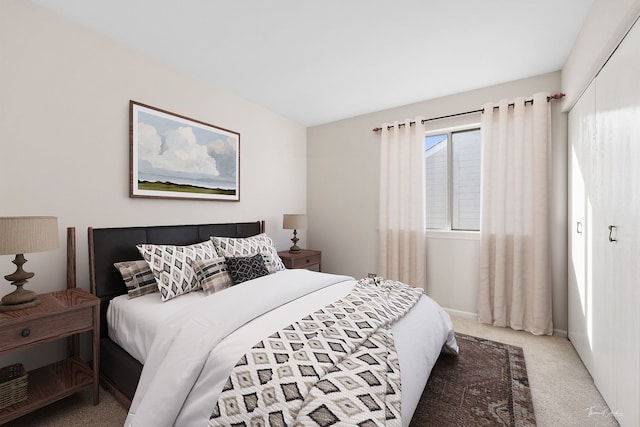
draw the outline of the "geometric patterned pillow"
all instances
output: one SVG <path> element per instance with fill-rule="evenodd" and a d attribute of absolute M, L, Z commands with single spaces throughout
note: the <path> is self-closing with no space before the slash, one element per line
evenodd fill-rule
<path fill-rule="evenodd" d="M 234 285 L 253 279 L 264 276 L 269 274 L 263 258 L 259 253 L 250 257 L 236 257 L 226 258 L 226 262 Z"/>
<path fill-rule="evenodd" d="M 224 257 L 217 257 L 217 258 L 202 260 L 198 260 L 194 261 L 192 266 L 203 290 L 206 296 L 227 288 L 234 284 L 231 277 Z"/>
<path fill-rule="evenodd" d="M 281 271 L 286 269 L 281 259 L 278 255 L 274 244 L 271 238 L 267 234 L 263 233 L 255 236 L 244 238 L 233 238 L 212 236 L 211 239 L 213 241 L 218 256 L 231 257 L 243 257 L 252 256 L 258 254 L 262 255 L 267 269 L 270 274 L 277 271 Z"/>
<path fill-rule="evenodd" d="M 132 299 L 149 293 L 158 292 L 158 286 L 153 274 L 145 260 L 135 260 L 116 263 L 114 265 L 121 274 L 127 289 L 129 298 Z"/>
<path fill-rule="evenodd" d="M 201 288 L 200 284 L 192 267 L 193 262 L 197 260 L 210 259 L 217 257 L 213 244 L 209 241 L 186 246 L 142 244 L 137 245 L 138 250 L 154 274 L 161 296 L 161 300 L 165 301 Z"/>

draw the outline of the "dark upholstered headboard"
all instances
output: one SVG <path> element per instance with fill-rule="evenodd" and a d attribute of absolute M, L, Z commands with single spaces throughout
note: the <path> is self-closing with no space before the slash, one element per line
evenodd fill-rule
<path fill-rule="evenodd" d="M 113 264 L 117 262 L 143 259 L 136 248 L 137 244 L 147 243 L 158 244 L 188 245 L 208 240 L 210 236 L 233 237 L 248 237 L 264 232 L 264 221 L 257 222 L 213 224 L 131 227 L 111 228 L 88 228 L 88 237 L 91 292 L 101 299 L 101 337 L 107 337 L 106 312 L 110 299 L 127 292 L 124 282 L 121 276 Z"/>

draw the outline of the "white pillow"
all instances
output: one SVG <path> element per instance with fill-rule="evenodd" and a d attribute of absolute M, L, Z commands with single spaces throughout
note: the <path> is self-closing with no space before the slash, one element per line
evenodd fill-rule
<path fill-rule="evenodd" d="M 265 264 L 269 273 L 274 273 L 277 271 L 281 271 L 286 269 L 282 261 L 278 255 L 272 239 L 267 234 L 263 233 L 255 236 L 244 238 L 233 238 L 212 236 L 211 238 L 218 256 L 231 257 L 247 257 L 259 254 L 264 258 Z"/>
<path fill-rule="evenodd" d="M 211 259 L 217 256 L 211 240 L 187 246 L 141 244 L 136 246 L 141 255 L 148 264 L 155 277 L 161 296 L 162 302 L 178 296 L 199 289 L 201 285 L 193 269 L 192 263 L 197 260 Z"/>

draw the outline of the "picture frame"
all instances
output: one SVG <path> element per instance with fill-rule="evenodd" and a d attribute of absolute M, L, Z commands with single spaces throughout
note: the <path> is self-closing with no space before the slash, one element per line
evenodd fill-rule
<path fill-rule="evenodd" d="M 236 132 L 131 100 L 130 101 L 130 197 L 201 200 L 240 201 L 240 134 Z"/>

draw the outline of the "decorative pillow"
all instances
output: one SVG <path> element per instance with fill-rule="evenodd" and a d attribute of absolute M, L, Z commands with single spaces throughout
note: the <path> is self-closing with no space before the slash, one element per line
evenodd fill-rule
<path fill-rule="evenodd" d="M 238 284 L 249 280 L 264 276 L 269 274 L 262 255 L 258 254 L 250 257 L 230 257 L 226 258 L 226 261 L 228 269 L 234 284 Z"/>
<path fill-rule="evenodd" d="M 158 292 L 158 286 L 154 276 L 147 262 L 143 260 L 135 260 L 116 263 L 114 265 L 121 275 L 127 288 L 129 298 L 135 298 L 149 293 Z"/>
<path fill-rule="evenodd" d="M 156 280 L 163 302 L 178 296 L 199 289 L 200 284 L 192 267 L 193 262 L 197 260 L 211 259 L 217 256 L 213 244 L 209 241 L 199 243 L 187 246 L 161 245 L 145 244 L 137 245 L 138 250 L 148 264 Z"/>
<path fill-rule="evenodd" d="M 219 256 L 230 257 L 243 257 L 252 256 L 258 254 L 262 255 L 267 269 L 269 273 L 273 273 L 277 271 L 285 270 L 285 266 L 279 256 L 272 240 L 267 234 L 263 233 L 255 236 L 244 238 L 233 238 L 212 236 L 211 239 Z"/>
<path fill-rule="evenodd" d="M 217 258 L 202 260 L 197 260 L 193 262 L 192 266 L 198 280 L 205 294 L 209 295 L 227 288 L 233 285 L 234 283 L 228 270 L 225 258 L 223 257 L 217 257 Z"/>

